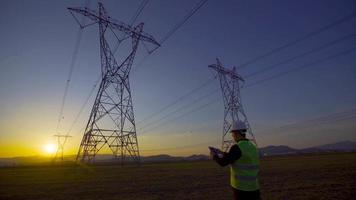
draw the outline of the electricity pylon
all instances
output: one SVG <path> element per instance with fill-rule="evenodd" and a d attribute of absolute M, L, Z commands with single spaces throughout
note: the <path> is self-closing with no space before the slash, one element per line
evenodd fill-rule
<path fill-rule="evenodd" d="M 63 159 L 64 155 L 64 146 L 67 141 L 69 137 L 73 137 L 69 135 L 65 135 L 57 134 L 53 136 L 57 138 L 57 148 L 56 153 L 53 159 L 53 162 L 56 162 L 59 158 L 63 163 L 64 157 Z"/>
<path fill-rule="evenodd" d="M 223 67 L 219 60 L 220 59 L 216 59 L 217 63 L 212 65 L 207 66 L 213 69 L 217 72 L 217 76 L 219 80 L 223 96 L 224 108 L 224 118 L 222 140 L 222 150 L 227 152 L 229 148 L 234 142 L 229 134 L 228 134 L 233 123 L 238 120 L 242 121 L 246 124 L 248 136 L 252 138 L 250 138 L 256 145 L 256 141 L 249 124 L 245 113 L 242 106 L 240 93 L 241 83 L 245 81 L 240 75 L 236 73 L 236 69 L 234 66 L 232 70 Z"/>
<path fill-rule="evenodd" d="M 94 24 L 99 24 L 100 49 L 101 63 L 101 72 L 102 78 L 98 92 L 80 145 L 76 160 L 82 162 L 93 162 L 98 152 L 105 147 L 108 147 L 116 158 L 121 158 L 121 163 L 124 163 L 126 157 L 130 157 L 132 161 L 139 163 L 140 159 L 133 108 L 129 79 L 129 75 L 134 59 L 140 41 L 153 45 L 158 49 L 159 43 L 150 35 L 143 32 L 143 22 L 134 27 L 110 18 L 104 8 L 102 3 L 98 2 L 98 12 L 87 8 L 68 8 L 71 13 L 82 29 Z M 120 42 L 121 42 L 117 35 L 123 35 L 125 39 L 131 39 L 131 46 L 127 55 L 125 55 L 121 65 L 117 62 L 109 44 L 109 33 Z M 81 24 L 75 15 L 79 14 L 89 18 L 90 22 L 86 25 Z"/>

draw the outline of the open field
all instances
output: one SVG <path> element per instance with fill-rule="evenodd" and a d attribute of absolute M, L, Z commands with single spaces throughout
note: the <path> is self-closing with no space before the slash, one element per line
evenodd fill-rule
<path fill-rule="evenodd" d="M 211 161 L 202 161 L 200 162 L 163 163 L 144 165 L 138 168 L 131 166 L 76 166 L 50 167 L 46 166 L 5 168 L 0 168 L 0 199 L 33 199 L 40 200 L 59 199 L 139 199 L 231 199 L 231 192 L 229 186 L 228 168 L 221 168 Z M 356 192 L 356 153 L 340 153 L 336 154 L 310 155 L 270 157 L 261 160 L 261 182 L 263 199 L 354 199 Z"/>

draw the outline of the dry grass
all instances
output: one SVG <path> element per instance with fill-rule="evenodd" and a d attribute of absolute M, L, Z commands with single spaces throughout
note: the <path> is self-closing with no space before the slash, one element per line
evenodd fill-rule
<path fill-rule="evenodd" d="M 23 200 L 27 199 L 46 200 L 54 199 L 58 200 L 71 199 L 178 199 L 232 199 L 231 192 L 229 186 L 228 168 L 221 168 L 211 161 L 198 162 L 168 163 L 142 165 L 140 168 L 129 166 L 124 167 L 107 165 L 103 166 L 79 167 L 70 166 L 54 167 L 32 167 L 0 168 L 0 199 L 19 199 Z M 344 154 L 333 154 L 277 157 L 264 158 L 261 162 L 261 182 L 263 199 L 340 199 L 355 199 L 356 193 L 356 153 L 346 153 Z"/>

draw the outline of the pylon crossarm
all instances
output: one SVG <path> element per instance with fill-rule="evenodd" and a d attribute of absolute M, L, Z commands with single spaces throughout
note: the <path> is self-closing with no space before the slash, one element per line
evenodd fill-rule
<path fill-rule="evenodd" d="M 73 13 L 77 13 L 82 15 L 92 20 L 92 23 L 100 23 L 98 22 L 104 23 L 111 28 L 122 32 L 131 37 L 135 37 L 138 35 L 140 36 L 140 40 L 150 43 L 151 43 L 157 46 L 161 45 L 155 40 L 153 36 L 147 33 L 143 32 L 137 33 L 135 29 L 129 25 L 126 24 L 115 19 L 113 19 L 106 15 L 102 15 L 100 18 L 100 14 L 98 12 L 85 7 L 86 8 L 78 7 L 68 7 L 68 9 L 72 14 L 75 19 L 79 24 L 82 27 L 86 27 L 86 25 L 81 24 L 78 19 L 77 19 Z"/>

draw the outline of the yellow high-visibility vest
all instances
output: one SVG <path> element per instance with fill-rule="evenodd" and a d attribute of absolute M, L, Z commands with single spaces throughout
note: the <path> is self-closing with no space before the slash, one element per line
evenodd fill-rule
<path fill-rule="evenodd" d="M 260 189 L 258 176 L 259 172 L 259 155 L 257 147 L 251 142 L 247 140 L 238 141 L 236 145 L 238 145 L 241 151 L 241 157 L 232 164 L 231 165 L 231 174 L 230 181 L 233 188 L 244 191 L 254 191 Z"/>

